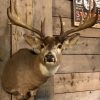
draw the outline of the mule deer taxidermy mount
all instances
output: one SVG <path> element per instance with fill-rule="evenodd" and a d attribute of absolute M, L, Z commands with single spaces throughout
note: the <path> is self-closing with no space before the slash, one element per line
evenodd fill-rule
<path fill-rule="evenodd" d="M 28 25 L 27 25 L 23 22 L 21 22 L 21 21 L 17 15 L 13 15 L 10 11 L 10 8 L 8 8 L 7 13 L 9 18 L 12 23 L 13 24 L 27 29 L 32 31 L 34 33 L 32 34 L 24 34 L 24 37 L 27 43 L 33 48 L 32 50 L 28 49 L 22 49 L 20 50 L 11 57 L 5 67 L 2 77 L 2 85 L 5 91 L 7 91 L 7 92 L 15 95 L 18 100 L 22 100 L 27 99 L 33 95 L 34 95 L 39 86 L 46 82 L 48 78 L 56 73 L 60 65 L 60 61 L 61 61 L 60 57 L 61 55 L 61 51 L 66 48 L 71 47 L 69 46 L 75 44 L 78 39 L 80 35 L 77 33 L 73 33 L 84 29 L 85 29 L 92 26 L 96 23 L 97 18 L 97 14 L 95 14 L 95 10 L 93 10 L 92 14 L 89 12 L 86 19 L 85 19 L 84 23 L 82 23 L 78 26 L 80 27 L 76 27 L 65 32 L 64 33 L 63 27 L 62 20 L 60 16 L 61 30 L 61 32 L 59 36 L 51 36 L 53 37 L 47 36 L 45 38 L 44 31 L 44 22 L 42 22 L 42 24 L 41 31 L 38 30 Z M 95 2 L 94 4 L 94 9 L 95 7 Z"/>

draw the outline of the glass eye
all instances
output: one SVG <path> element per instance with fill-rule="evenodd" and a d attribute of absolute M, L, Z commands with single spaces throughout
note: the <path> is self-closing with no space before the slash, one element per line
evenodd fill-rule
<path fill-rule="evenodd" d="M 41 44 L 41 48 L 44 48 L 44 46 L 45 45 Z"/>
<path fill-rule="evenodd" d="M 62 45 L 60 44 L 59 43 L 58 48 L 61 49 Z"/>

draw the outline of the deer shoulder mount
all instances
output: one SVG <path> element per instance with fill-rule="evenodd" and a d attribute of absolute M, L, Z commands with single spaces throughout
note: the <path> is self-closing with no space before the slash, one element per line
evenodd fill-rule
<path fill-rule="evenodd" d="M 50 37 L 50 36 L 45 37 L 44 32 L 44 22 L 42 22 L 41 29 L 41 31 L 40 31 L 36 29 L 31 26 L 27 25 L 23 22 L 22 23 L 18 16 L 14 15 L 10 12 L 10 8 L 8 8 L 7 13 L 9 18 L 12 23 L 12 24 L 25 28 L 35 33 L 31 34 L 24 34 L 24 37 L 26 41 L 33 49 L 34 50 L 26 49 L 22 49 L 20 50 L 11 57 L 5 67 L 2 77 L 2 85 L 5 91 L 14 95 L 15 95 L 18 100 L 22 100 L 27 99 L 33 95 L 35 95 L 36 91 L 37 91 L 38 87 L 47 81 L 48 78 L 56 73 L 60 65 L 60 61 L 61 52 L 62 50 L 67 48 L 76 43 L 80 35 L 77 33 L 73 33 L 87 28 L 95 24 L 97 19 L 97 14 L 95 14 L 95 10 L 92 11 L 94 12 L 88 13 L 87 17 L 84 22 L 79 25 L 80 26 L 73 29 L 67 30 L 69 31 L 64 32 L 63 27 L 62 20 L 60 16 L 61 30 L 61 32 L 59 36 L 54 36 Z M 95 2 L 94 4 L 94 9 L 95 7 Z"/>

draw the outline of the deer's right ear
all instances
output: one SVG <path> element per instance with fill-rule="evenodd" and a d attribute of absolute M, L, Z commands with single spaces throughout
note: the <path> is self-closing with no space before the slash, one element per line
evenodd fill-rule
<path fill-rule="evenodd" d="M 31 34 L 25 34 L 23 35 L 24 37 L 26 42 L 34 49 L 40 49 L 41 47 L 41 43 L 42 43 L 40 39 L 35 36 Z"/>
<path fill-rule="evenodd" d="M 80 36 L 80 34 L 78 33 L 76 33 L 72 35 L 64 41 L 63 45 L 63 49 L 72 48 L 74 44 L 75 45 L 76 44 Z"/>

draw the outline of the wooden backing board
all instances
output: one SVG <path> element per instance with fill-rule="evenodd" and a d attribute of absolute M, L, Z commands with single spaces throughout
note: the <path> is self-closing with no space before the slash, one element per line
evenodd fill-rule
<path fill-rule="evenodd" d="M 90 90 L 96 90 L 100 89 L 100 72 L 96 72 L 92 73 L 79 73 L 65 74 L 56 74 L 54 78 L 55 82 L 54 80 L 54 92 L 57 93 L 70 93 L 82 91 L 88 91 L 86 90 L 90 91 L 88 90 L 92 91 Z"/>

